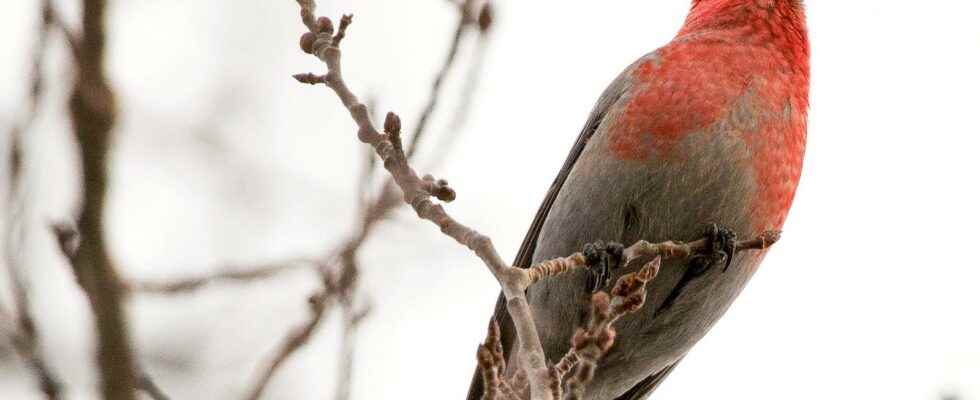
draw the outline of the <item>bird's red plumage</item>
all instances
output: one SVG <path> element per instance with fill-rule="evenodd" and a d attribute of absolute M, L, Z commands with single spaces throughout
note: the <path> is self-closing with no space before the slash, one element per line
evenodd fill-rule
<path fill-rule="evenodd" d="M 694 0 L 692 10 L 675 40 L 627 67 L 603 92 L 534 219 L 514 264 L 523 267 L 580 250 L 584 244 L 597 240 L 615 240 L 630 244 L 639 239 L 654 241 L 695 237 L 709 221 L 722 224 L 744 235 L 782 227 L 800 176 L 806 137 L 809 77 L 809 50 L 801 0 Z M 668 260 L 651 286 L 646 306 L 636 315 L 618 324 L 616 343 L 602 359 L 584 398 L 630 400 L 645 398 L 723 314 L 756 270 L 764 253 L 736 256 L 729 270 L 714 269 L 693 276 L 687 260 Z M 568 352 L 568 339 L 583 320 L 577 301 L 587 289 L 583 273 L 538 283 L 527 292 L 545 355 L 552 361 Z M 502 295 L 494 315 L 501 325 L 501 342 L 509 357 L 516 340 Z M 468 399 L 483 396 L 478 373 Z"/>
<path fill-rule="evenodd" d="M 610 148 L 623 160 L 643 160 L 653 155 L 668 161 L 683 161 L 686 153 L 674 150 L 676 144 L 686 136 L 707 129 L 727 118 L 747 95 L 763 110 L 785 110 L 778 118 L 760 118 L 759 123 L 735 132 L 751 149 L 751 163 L 758 190 L 754 203 L 753 222 L 755 230 L 777 228 L 782 225 L 791 203 L 800 174 L 806 136 L 806 121 L 809 80 L 809 53 L 801 4 L 796 0 L 700 0 L 694 4 L 691 14 L 675 40 L 658 51 L 658 58 L 644 62 L 632 72 L 635 88 L 622 113 L 610 131 Z"/>

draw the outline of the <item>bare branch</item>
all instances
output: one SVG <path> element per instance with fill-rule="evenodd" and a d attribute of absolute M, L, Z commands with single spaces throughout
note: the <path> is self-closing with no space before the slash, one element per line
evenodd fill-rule
<path fill-rule="evenodd" d="M 396 194 L 394 181 L 388 180 L 382 187 L 373 202 L 366 206 L 356 232 L 335 254 L 339 257 L 340 269 L 336 277 L 336 289 L 346 315 L 352 312 L 350 308 L 358 270 L 355 258 L 357 253 L 378 222 L 382 221 L 400 202 Z M 333 47 L 339 46 L 351 21 L 350 15 L 342 18 L 335 31 L 333 22 L 326 18 L 315 18 L 313 1 L 299 0 L 301 7 L 301 17 L 309 32 L 301 38 L 301 47 L 310 52 L 319 41 L 326 41 L 326 45 Z M 467 29 L 473 25 L 473 18 L 468 15 L 460 20 L 460 27 L 451 42 L 449 54 L 435 79 L 436 83 L 421 119 L 427 119 L 434 110 L 439 96 L 439 86 L 456 58 L 462 35 L 461 30 Z M 420 190 L 443 201 L 453 201 L 455 193 L 446 181 L 427 176 L 422 181 Z M 353 361 L 353 335 L 356 325 L 351 319 L 345 317 L 345 355 L 342 361 L 348 367 Z M 260 393 L 282 362 L 269 364 L 251 393 Z M 350 368 L 343 368 L 337 394 L 340 399 L 349 396 Z M 327 83 L 328 77 L 308 73 L 293 75 L 299 82 L 310 84 Z M 409 143 L 409 149 L 416 149 L 424 136 L 424 129 L 419 128 Z M 303 345 L 284 347 L 276 359 L 285 360 Z M 332 255 L 319 263 L 326 282 L 327 266 L 335 264 Z M 320 320 L 325 307 L 310 315 L 310 319 L 305 326 L 309 326 Z M 362 119 L 370 120 L 372 107 L 362 104 L 359 112 L 363 113 Z M 364 170 L 369 174 L 375 163 L 371 161 Z M 192 284 L 204 283 L 214 278 L 208 277 L 202 281 L 196 280 Z M 461 8 L 461 16 L 465 11 Z M 398 145 L 401 152 L 400 139 Z"/>
<path fill-rule="evenodd" d="M 11 188 L 19 178 L 22 166 L 20 142 L 22 133 L 27 131 L 36 119 L 39 113 L 40 104 L 45 85 L 43 66 L 51 29 L 61 20 L 56 18 L 56 14 L 51 0 L 44 0 L 41 5 L 41 15 L 37 35 L 37 41 L 34 45 L 31 66 L 31 73 L 29 84 L 28 96 L 26 100 L 27 107 L 20 120 L 11 124 L 9 137 L 11 141 L 10 176 Z"/>
<path fill-rule="evenodd" d="M 421 137 L 427 132 L 427 128 L 428 122 L 437 107 L 441 88 L 449 71 L 452 67 L 457 57 L 463 37 L 468 29 L 475 21 L 472 11 L 474 0 L 465 0 L 459 6 L 459 19 L 445 59 L 433 82 L 428 100 L 415 126 L 412 136 L 412 140 L 407 149 L 406 156 L 410 159 L 416 154 Z"/>
<path fill-rule="evenodd" d="M 125 313 L 123 309 L 124 291 L 106 248 L 103 226 L 108 175 L 106 165 L 112 140 L 111 135 L 115 119 L 115 99 L 105 75 L 105 13 L 107 5 L 105 0 L 84 0 L 82 11 L 82 34 L 76 59 L 76 81 L 69 100 L 70 116 L 81 151 L 84 192 L 79 225 L 82 240 L 72 266 L 78 282 L 90 301 L 97 330 L 97 356 L 103 397 L 110 400 L 134 400 L 137 379 Z"/>
<path fill-rule="evenodd" d="M 529 277 L 532 284 L 546 277 L 556 276 L 577 268 L 586 267 L 585 256 L 580 252 L 567 257 L 548 260 L 532 265 L 528 270 Z"/>
<path fill-rule="evenodd" d="M 405 202 L 412 206 L 418 216 L 438 226 L 443 233 L 470 249 L 481 258 L 503 287 L 509 312 L 514 318 L 522 354 L 521 367 L 527 370 L 531 386 L 531 399 L 543 399 L 548 396 L 541 388 L 546 388 L 549 372 L 528 304 L 523 292 L 529 281 L 526 271 L 510 266 L 502 260 L 488 237 L 460 223 L 447 214 L 443 208 L 430 200 L 430 195 L 424 188 L 424 182 L 408 164 L 406 155 L 402 149 L 400 134 L 401 126 L 400 119 L 393 113 L 389 113 L 385 122 L 385 134 L 379 133 L 369 118 L 366 108 L 350 90 L 343 78 L 340 62 L 340 49 L 333 45 L 337 40 L 320 32 L 313 44 L 313 53 L 327 65 L 328 72 L 321 80 L 334 92 L 349 111 L 358 128 L 358 140 L 372 146 L 404 195 Z M 298 0 L 304 14 L 313 14 L 315 5 L 312 0 Z M 344 16 L 338 35 L 345 31 L 345 25 L 349 25 L 351 16 Z"/>
<path fill-rule="evenodd" d="M 313 258 L 299 258 L 286 260 L 245 267 L 224 268 L 217 272 L 197 277 L 186 278 L 178 280 L 158 282 L 148 281 L 131 281 L 126 283 L 127 289 L 133 292 L 156 294 L 179 294 L 188 293 L 202 288 L 208 285 L 222 281 L 237 282 L 251 282 L 279 275 L 279 274 L 299 269 L 319 266 L 321 261 Z"/>
<path fill-rule="evenodd" d="M 448 134 L 459 130 L 467 118 L 473 93 L 479 79 L 487 35 L 493 22 L 490 3 L 484 3 L 478 15 L 474 17 L 471 4 L 453 3 L 459 8 L 460 18 L 443 64 L 433 80 L 433 86 L 418 125 L 408 143 L 409 152 L 407 156 L 410 160 L 416 153 L 412 150 L 417 148 L 426 136 L 426 122 L 435 111 L 441 95 L 440 87 L 458 56 L 462 40 L 466 30 L 478 27 L 480 32 L 478 51 L 473 64 L 465 79 L 466 84 L 462 98 L 457 107 Z M 198 289 L 220 280 L 248 282 L 274 276 L 291 269 L 295 266 L 290 262 L 277 265 L 227 268 L 222 272 L 194 278 L 187 278 L 169 282 L 131 282 L 126 285 L 134 291 L 162 294 L 178 294 Z M 396 188 L 393 181 L 389 180 L 382 187 L 380 192 L 366 208 L 364 218 L 371 220 L 370 225 L 388 216 L 391 210 L 401 204 L 395 195 Z M 306 9 L 301 9 L 301 18 L 308 29 L 329 35 L 333 33 L 333 22 L 325 18 L 318 19 Z M 441 201 L 453 201 L 455 194 L 445 181 L 432 178 L 427 180 L 426 190 Z M 361 179 L 362 185 L 359 190 L 363 196 L 368 193 L 366 184 L 370 182 L 370 175 L 376 163 L 376 159 L 369 150 Z M 326 77 L 307 73 L 294 75 L 298 81 L 310 84 L 325 83 Z M 366 104 L 369 114 L 375 109 L 373 97 Z M 440 152 L 434 160 L 441 159 L 445 152 Z M 451 140 L 451 135 L 447 134 L 445 140 Z M 476 3 L 472 0 L 467 0 L 466 3 Z M 360 248 L 360 243 L 351 247 Z M 320 265 L 329 264 L 321 260 Z"/>
<path fill-rule="evenodd" d="M 2 307 L 0 307 L 0 333 L 10 340 L 12 346 L 18 355 L 30 369 L 37 381 L 38 387 L 48 400 L 59 400 L 62 396 L 62 384 L 41 354 L 36 326 L 31 313 L 26 291 L 18 276 L 14 276 L 14 289 L 15 299 L 18 303 L 17 318 L 10 314 Z"/>
<path fill-rule="evenodd" d="M 684 258 L 704 252 L 707 248 L 708 243 L 707 239 L 700 239 L 689 242 L 668 241 L 657 243 L 650 243 L 646 241 L 640 240 L 624 250 L 627 266 L 637 260 L 661 257 L 665 259 Z M 585 256 L 580 251 L 569 256 L 565 257 L 542 261 L 527 268 L 531 285 L 545 278 L 554 277 L 578 269 L 587 268 Z M 735 252 L 766 249 L 779 240 L 781 232 L 775 231 L 766 231 L 754 238 L 736 242 Z"/>
<path fill-rule="evenodd" d="M 30 303 L 30 296 L 24 280 L 13 242 L 15 238 L 22 239 L 23 233 L 18 219 L 23 211 L 24 200 L 20 181 L 23 164 L 21 149 L 22 135 L 29 130 L 39 115 L 41 101 L 45 86 L 43 66 L 52 28 L 61 30 L 73 51 L 77 49 L 77 42 L 74 36 L 69 32 L 54 8 L 52 0 L 44 0 L 41 4 L 41 16 L 38 26 L 37 41 L 33 49 L 27 103 L 27 109 L 19 122 L 14 122 L 10 129 L 10 164 L 7 226 L 4 232 L 6 236 L 5 263 L 11 278 L 15 309 L 10 314 L 0 306 L 0 322 L 8 326 L 4 336 L 8 337 L 14 349 L 31 370 L 37 381 L 38 386 L 47 399 L 52 400 L 60 399 L 62 395 L 62 385 L 52 369 L 45 360 L 40 349 L 40 340 Z"/>
<path fill-rule="evenodd" d="M 370 312 L 370 306 L 363 306 L 359 309 L 355 309 L 352 304 L 344 304 L 344 314 L 343 329 L 341 341 L 341 362 L 338 369 L 339 373 L 334 400 L 346 400 L 350 399 L 352 378 L 354 369 L 354 360 L 356 333 L 361 323 L 367 316 Z"/>
<path fill-rule="evenodd" d="M 665 258 L 685 258 L 705 250 L 708 244 L 708 239 L 700 239 L 687 243 L 683 243 L 670 241 L 654 244 L 641 240 L 624 250 L 624 255 L 629 261 L 643 257 L 651 257 L 661 256 Z M 737 242 L 735 250 L 737 252 L 754 249 L 759 250 L 768 248 L 780 239 L 781 232 L 777 231 L 766 231 L 752 239 Z"/>
<path fill-rule="evenodd" d="M 144 370 L 139 373 L 138 388 L 139 390 L 147 395 L 153 400 L 168 400 L 171 398 L 166 395 L 147 372 Z"/>
<path fill-rule="evenodd" d="M 245 398 L 252 400 L 258 400 L 271 378 L 282 364 L 298 349 L 307 343 L 319 325 L 324 314 L 324 310 L 330 307 L 336 293 L 331 290 L 325 290 L 310 297 L 309 302 L 311 318 L 294 328 L 290 333 L 280 344 L 274 355 L 268 362 L 266 367 L 261 370 L 260 375 L 256 382 Z"/>
<path fill-rule="evenodd" d="M 439 151 L 434 153 L 427 161 L 427 169 L 432 169 L 443 161 L 462 131 L 469 117 L 475 95 L 483 74 L 483 67 L 489 42 L 489 36 L 492 19 L 491 2 L 485 2 L 482 8 L 479 19 L 481 30 L 477 39 L 476 48 L 464 79 L 464 86 L 461 91 L 459 97 L 455 102 L 456 107 L 452 113 L 452 118 L 444 130 L 435 146 Z M 420 134 L 412 137 L 413 142 L 418 141 L 419 137 L 424 135 Z"/>

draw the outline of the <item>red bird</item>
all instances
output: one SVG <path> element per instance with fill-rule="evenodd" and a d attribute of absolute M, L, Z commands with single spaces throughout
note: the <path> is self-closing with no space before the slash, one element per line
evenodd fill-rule
<path fill-rule="evenodd" d="M 806 137 L 809 83 L 809 47 L 802 0 L 694 0 L 684 26 L 669 44 L 640 58 L 621 73 L 602 94 L 537 214 L 514 264 L 525 268 L 535 262 L 571 254 L 597 239 L 630 244 L 641 239 L 653 242 L 701 237 L 706 224 L 716 223 L 743 237 L 783 226 L 800 177 Z M 665 262 L 643 309 L 617 322 L 617 340 L 600 365 L 586 392 L 586 399 L 639 399 L 647 397 L 724 313 L 756 270 L 764 253 L 741 253 L 729 260 L 730 268 L 694 268 L 682 261 Z M 541 282 L 527 292 L 547 358 L 556 362 L 567 350 L 575 328 L 581 325 L 589 288 L 585 271 L 580 274 Z M 494 317 L 501 323 L 505 351 L 509 353 L 514 339 L 513 326 L 501 301 Z M 476 399 L 482 395 L 482 384 L 477 376 L 467 398 Z"/>

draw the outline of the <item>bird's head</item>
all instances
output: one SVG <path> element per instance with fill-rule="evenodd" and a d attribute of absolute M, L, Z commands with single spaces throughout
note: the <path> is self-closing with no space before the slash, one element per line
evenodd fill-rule
<path fill-rule="evenodd" d="M 747 23 L 762 22 L 771 26 L 780 26 L 796 32 L 806 32 L 803 0 L 693 0 L 691 8 L 682 32 L 686 33 L 706 29 L 724 29 Z"/>
<path fill-rule="evenodd" d="M 774 7 L 778 5 L 784 5 L 790 7 L 803 8 L 803 0 L 692 0 L 692 9 L 704 6 L 716 5 L 724 3 L 745 4 L 753 3 L 761 7 Z"/>

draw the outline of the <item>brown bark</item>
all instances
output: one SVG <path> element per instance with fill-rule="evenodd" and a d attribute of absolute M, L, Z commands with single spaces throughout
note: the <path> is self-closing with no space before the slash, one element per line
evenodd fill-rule
<path fill-rule="evenodd" d="M 97 331 L 97 359 L 101 380 L 101 388 L 104 398 L 114 400 L 135 400 L 136 376 L 124 307 L 124 291 L 107 250 L 105 239 L 104 218 L 108 180 L 107 164 L 115 117 L 115 99 L 105 75 L 105 14 L 107 2 L 103 0 L 86 0 L 83 5 L 82 32 L 76 57 L 76 81 L 69 100 L 70 116 L 81 151 L 84 192 L 78 226 L 81 240 L 77 254 L 72 260 L 72 265 L 79 284 L 89 299 Z"/>

